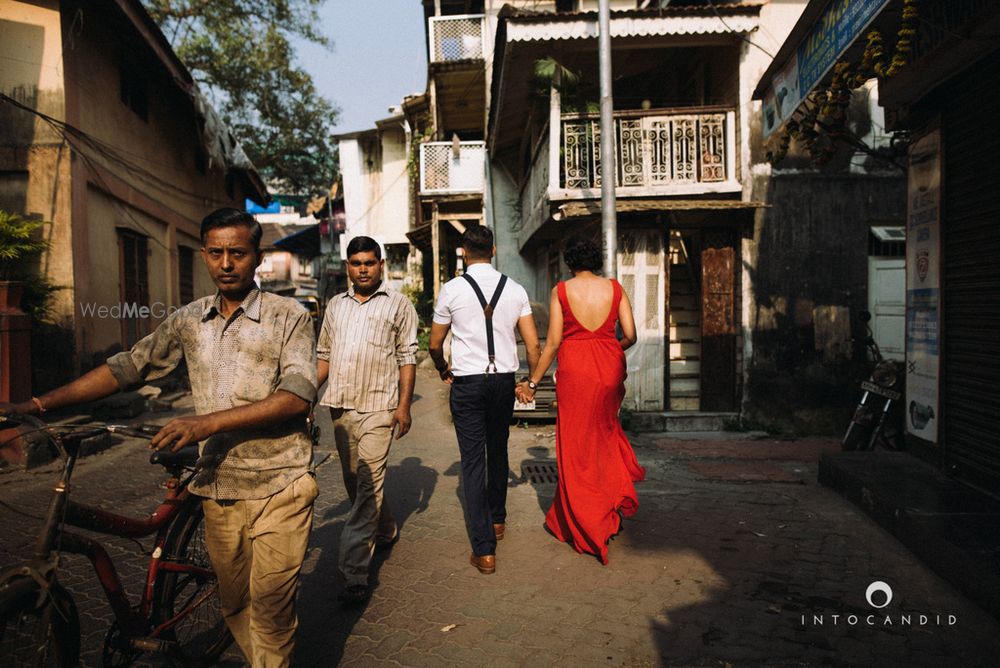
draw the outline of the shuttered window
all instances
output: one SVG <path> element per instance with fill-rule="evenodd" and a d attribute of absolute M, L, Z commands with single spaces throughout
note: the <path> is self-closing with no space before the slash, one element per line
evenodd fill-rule
<path fill-rule="evenodd" d="M 151 331 L 149 319 L 137 316 L 136 310 L 149 305 L 148 272 L 148 245 L 147 238 L 130 230 L 119 229 L 120 264 L 120 294 L 122 303 L 129 308 L 123 310 L 121 321 L 122 347 L 128 350 L 140 339 Z"/>
<path fill-rule="evenodd" d="M 187 304 L 194 300 L 194 253 L 193 249 L 183 246 L 179 246 L 178 251 L 179 301 L 181 305 Z"/>

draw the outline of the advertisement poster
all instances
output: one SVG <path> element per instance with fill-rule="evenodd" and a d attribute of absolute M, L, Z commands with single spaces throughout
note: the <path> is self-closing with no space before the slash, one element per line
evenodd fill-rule
<path fill-rule="evenodd" d="M 763 105 L 764 121 L 764 137 L 769 136 L 791 116 L 805 98 L 833 66 L 837 60 L 860 36 L 884 7 L 888 4 L 888 0 L 833 0 L 815 23 L 809 35 L 799 46 L 792 58 L 773 79 L 769 93 L 765 97 Z"/>
<path fill-rule="evenodd" d="M 940 310 L 941 156 L 940 133 L 936 130 L 918 139 L 911 147 L 908 176 L 906 263 L 906 396 L 907 401 L 906 428 L 908 433 L 932 443 L 938 443 L 940 344 Z"/>

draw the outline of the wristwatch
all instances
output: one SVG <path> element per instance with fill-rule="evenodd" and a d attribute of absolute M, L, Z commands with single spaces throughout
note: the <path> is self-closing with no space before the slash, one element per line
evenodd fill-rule
<path fill-rule="evenodd" d="M 537 390 L 538 384 L 529 379 L 526 380 L 528 387 L 533 392 Z"/>

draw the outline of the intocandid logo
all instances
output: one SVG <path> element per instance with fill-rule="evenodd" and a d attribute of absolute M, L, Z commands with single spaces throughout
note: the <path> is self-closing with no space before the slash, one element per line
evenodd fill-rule
<path fill-rule="evenodd" d="M 887 607 L 892 600 L 893 592 L 890 586 L 886 583 L 882 581 L 875 581 L 870 584 L 867 589 L 865 594 L 867 602 L 873 607 L 879 609 Z M 884 594 L 885 600 L 881 605 L 875 603 L 873 599 L 873 594 L 880 593 Z"/>
<path fill-rule="evenodd" d="M 885 614 L 813 614 L 809 620 L 805 614 L 801 615 L 801 624 L 815 626 L 837 626 L 841 625 L 854 626 L 861 624 L 873 627 L 878 626 L 954 626 L 957 622 L 957 617 L 951 614 L 926 613 L 901 613 L 897 615 Z M 893 600 L 894 593 L 892 587 L 884 581 L 878 580 L 869 584 L 865 592 L 865 598 L 869 606 L 877 610 L 887 608 Z"/>

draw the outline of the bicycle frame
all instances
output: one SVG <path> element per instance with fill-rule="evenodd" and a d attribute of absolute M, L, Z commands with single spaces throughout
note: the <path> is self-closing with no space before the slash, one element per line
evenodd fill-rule
<path fill-rule="evenodd" d="M 192 496 L 186 487 L 191 475 L 181 480 L 175 475 L 168 480 L 166 497 L 152 514 L 146 518 L 128 517 L 69 500 L 69 483 L 76 462 L 80 442 L 92 433 L 77 434 L 59 444 L 67 456 L 62 475 L 54 490 L 54 494 L 35 551 L 35 570 L 45 574 L 53 573 L 61 551 L 86 556 L 92 565 L 122 633 L 125 638 L 155 637 L 170 629 L 215 591 L 213 587 L 171 618 L 151 630 L 150 613 L 156 582 L 163 571 L 212 577 L 211 570 L 165 559 L 163 554 L 171 523 L 184 503 Z M 59 529 L 64 524 L 108 535 L 129 538 L 139 538 L 156 534 L 155 545 L 147 570 L 143 592 L 138 606 L 133 609 L 111 558 L 103 546 L 95 540 L 77 533 Z"/>

